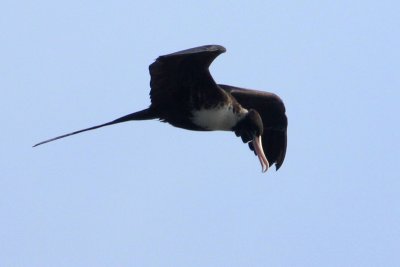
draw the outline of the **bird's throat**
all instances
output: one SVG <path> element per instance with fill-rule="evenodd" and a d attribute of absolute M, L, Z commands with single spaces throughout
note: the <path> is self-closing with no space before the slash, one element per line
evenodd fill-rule
<path fill-rule="evenodd" d="M 225 106 L 220 106 L 209 109 L 205 109 L 195 110 L 192 113 L 192 122 L 196 125 L 206 130 L 216 130 L 231 131 L 233 127 L 237 124 L 237 122 L 243 118 L 247 112 L 247 110 L 243 109 L 236 113 L 232 105 L 223 105 Z"/>

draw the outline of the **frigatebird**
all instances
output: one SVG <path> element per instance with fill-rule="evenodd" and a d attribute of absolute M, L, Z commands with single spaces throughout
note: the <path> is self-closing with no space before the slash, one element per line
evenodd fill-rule
<path fill-rule="evenodd" d="M 285 107 L 281 99 L 273 93 L 247 89 L 216 83 L 209 72 L 209 67 L 215 58 L 227 50 L 221 45 L 206 45 L 160 56 L 149 67 L 151 79 L 150 84 L 150 93 L 151 103 L 149 107 L 143 110 L 126 115 L 110 122 L 66 134 L 38 143 L 34 147 L 72 135 L 110 125 L 133 120 L 143 120 L 158 119 L 180 128 L 198 131 L 211 131 L 216 130 L 233 131 L 244 143 L 248 143 L 251 150 L 258 156 L 263 172 L 267 171 L 270 165 L 275 164 L 277 171 L 281 166 L 285 157 L 287 142 L 287 118 L 285 114 Z"/>

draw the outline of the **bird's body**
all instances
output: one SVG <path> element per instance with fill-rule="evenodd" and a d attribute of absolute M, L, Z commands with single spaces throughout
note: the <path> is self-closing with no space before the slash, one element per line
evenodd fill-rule
<path fill-rule="evenodd" d="M 151 79 L 150 84 L 151 105 L 146 109 L 127 115 L 110 122 L 64 135 L 44 141 L 35 145 L 39 145 L 78 133 L 122 122 L 133 120 L 157 119 L 169 123 L 173 126 L 190 130 L 205 131 L 221 130 L 228 131 L 233 131 L 246 142 L 252 141 L 249 145 L 259 158 L 264 171 L 268 170 L 269 165 L 275 163 L 277 169 L 282 165 L 286 150 L 286 139 L 287 119 L 283 103 L 279 97 L 271 93 L 218 84 L 213 79 L 208 69 L 213 60 L 220 54 L 226 51 L 224 47 L 216 45 L 210 45 L 190 49 L 158 57 L 149 67 Z"/>

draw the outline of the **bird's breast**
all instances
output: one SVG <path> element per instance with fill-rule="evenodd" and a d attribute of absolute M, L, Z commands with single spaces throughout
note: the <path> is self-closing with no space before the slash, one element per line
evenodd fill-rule
<path fill-rule="evenodd" d="M 224 105 L 222 106 L 218 106 L 213 108 L 201 109 L 192 111 L 192 122 L 196 125 L 206 130 L 219 130 L 230 131 L 237 123 L 247 112 L 247 110 L 243 109 L 239 111 L 235 111 L 232 105 Z"/>

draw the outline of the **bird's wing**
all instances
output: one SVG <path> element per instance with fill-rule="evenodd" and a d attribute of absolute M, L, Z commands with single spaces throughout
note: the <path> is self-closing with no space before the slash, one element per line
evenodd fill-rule
<path fill-rule="evenodd" d="M 210 73 L 208 68 L 212 62 L 217 56 L 226 51 L 224 47 L 217 45 L 208 45 L 185 50 L 158 57 L 155 62 L 150 65 L 149 68 L 151 79 L 150 83 L 151 89 L 150 95 L 152 103 L 151 107 L 156 110 L 175 109 L 171 105 L 182 107 L 183 109 L 189 105 L 196 107 L 196 104 L 203 103 L 209 105 L 213 105 L 214 103 L 202 101 L 206 95 L 208 100 L 212 99 L 216 103 L 221 100 L 221 96 L 225 93 L 217 86 Z"/>
<path fill-rule="evenodd" d="M 245 89 L 227 85 L 218 85 L 223 89 L 234 97 L 244 108 L 256 110 L 260 115 L 262 119 L 264 128 L 262 140 L 263 148 L 270 165 L 275 163 L 277 171 L 281 166 L 285 157 L 287 145 L 287 129 L 288 121 L 285 112 L 285 107 L 281 99 L 276 94 L 254 90 Z"/>

